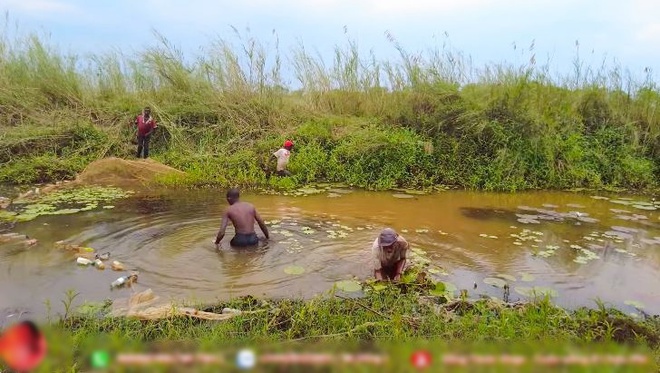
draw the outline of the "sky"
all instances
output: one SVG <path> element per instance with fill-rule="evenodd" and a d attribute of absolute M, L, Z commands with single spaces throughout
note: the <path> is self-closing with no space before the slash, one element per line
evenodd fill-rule
<path fill-rule="evenodd" d="M 657 0 L 270 0 L 5 0 L 0 0 L 0 9 L 6 13 L 13 30 L 18 27 L 19 32 L 37 32 L 50 34 L 50 41 L 65 51 L 80 54 L 109 51 L 118 48 L 126 53 L 157 43 L 152 31 L 156 30 L 183 50 L 186 56 L 194 56 L 218 37 L 233 38 L 232 26 L 272 45 L 274 30 L 278 35 L 280 50 L 285 52 L 302 42 L 308 50 L 316 48 L 323 58 L 331 59 L 332 48 L 338 44 L 345 44 L 348 38 L 355 40 L 363 51 L 373 50 L 380 59 L 395 59 L 399 55 L 386 36 L 389 32 L 407 51 L 421 51 L 446 45 L 471 57 L 475 65 L 503 62 L 518 64 L 528 61 L 533 52 L 540 65 L 549 61 L 552 70 L 564 73 L 573 70 L 573 62 L 578 53 L 582 61 L 598 68 L 604 60 L 617 63 L 637 77 L 645 77 L 645 68 L 650 68 L 655 82 L 660 75 L 660 4 Z"/>

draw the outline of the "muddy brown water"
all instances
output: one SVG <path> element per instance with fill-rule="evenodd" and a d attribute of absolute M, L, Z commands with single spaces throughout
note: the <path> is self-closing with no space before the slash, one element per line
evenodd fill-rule
<path fill-rule="evenodd" d="M 269 221 L 272 238 L 268 245 L 249 251 L 228 249 L 233 230 L 230 224 L 221 252 L 215 252 L 212 242 L 220 224 L 222 210 L 226 207 L 223 190 L 179 193 L 170 192 L 148 199 L 129 199 L 112 203 L 117 207 L 70 215 L 44 216 L 15 226 L 12 230 L 39 239 L 38 245 L 28 248 L 8 243 L 0 244 L 0 308 L 5 319 L 28 315 L 37 318 L 60 313 L 66 290 L 72 289 L 79 293 L 74 304 L 128 297 L 131 289 L 110 290 L 109 284 L 124 273 L 75 265 L 75 256 L 54 247 L 56 241 L 63 240 L 111 253 L 111 257 L 140 272 L 137 291 L 150 288 L 163 298 L 208 303 L 243 295 L 274 297 L 310 297 L 328 291 L 336 281 L 357 277 L 366 278 L 371 275 L 369 250 L 380 229 L 388 225 L 396 229 L 414 246 L 426 251 L 430 260 L 445 271 L 439 278 L 469 291 L 470 297 L 491 296 L 502 298 L 503 290 L 483 282 L 484 278 L 500 274 L 513 276 L 509 300 L 528 299 L 514 290 L 518 287 L 545 287 L 556 291 L 555 303 L 565 307 L 594 306 L 597 299 L 630 313 L 642 314 L 630 301 L 638 302 L 645 313 L 660 314 L 660 210 L 649 211 L 594 198 L 588 194 L 543 192 L 534 193 L 496 194 L 452 191 L 403 199 L 395 198 L 392 192 L 377 193 L 360 191 L 302 196 L 243 195 L 244 200 L 254 203 L 265 220 Z M 299 275 L 286 274 L 284 269 L 290 265 L 302 266 L 306 271 Z M 517 220 L 521 218 L 534 221 L 526 225 Z M 651 197 L 630 197 L 649 202 Z"/>

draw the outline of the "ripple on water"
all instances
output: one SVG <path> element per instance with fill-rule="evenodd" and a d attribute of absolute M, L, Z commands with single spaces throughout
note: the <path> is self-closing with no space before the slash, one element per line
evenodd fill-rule
<path fill-rule="evenodd" d="M 68 240 L 78 242 L 85 241 L 98 250 L 110 251 L 113 260 L 121 260 L 128 268 L 140 271 L 140 284 L 181 296 L 195 295 L 206 298 L 228 294 L 254 294 L 267 293 L 275 295 L 306 294 L 311 290 L 319 291 L 346 275 L 353 274 L 365 275 L 365 265 L 370 264 L 364 242 L 372 242 L 374 233 L 365 226 L 350 226 L 327 216 L 322 219 L 311 219 L 292 214 L 284 218 L 268 222 L 271 239 L 255 250 L 229 249 L 229 241 L 233 235 L 233 227 L 229 224 L 220 252 L 215 251 L 212 241 L 217 233 L 219 222 L 218 217 L 200 217 L 194 214 L 176 214 L 162 212 L 146 217 L 135 217 L 117 222 L 105 227 L 101 235 L 94 227 Z M 284 271 L 292 266 L 303 268 L 303 272 L 293 276 Z"/>

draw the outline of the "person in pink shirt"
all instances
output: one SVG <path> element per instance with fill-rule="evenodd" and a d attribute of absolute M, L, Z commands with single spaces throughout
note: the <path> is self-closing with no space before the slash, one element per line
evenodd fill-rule
<path fill-rule="evenodd" d="M 143 155 L 145 159 L 148 158 L 149 152 L 149 143 L 152 135 L 157 126 L 155 119 L 151 115 L 151 111 L 149 107 L 145 107 L 142 113 L 136 117 L 135 122 L 134 122 L 137 128 L 137 140 L 138 144 L 137 153 L 137 157 L 139 158 Z"/>

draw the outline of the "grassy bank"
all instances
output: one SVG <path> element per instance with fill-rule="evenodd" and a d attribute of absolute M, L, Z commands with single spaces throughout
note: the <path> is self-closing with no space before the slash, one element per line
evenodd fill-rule
<path fill-rule="evenodd" d="M 359 351 L 390 354 L 390 364 L 385 371 L 410 371 L 409 355 L 416 348 L 426 348 L 436 354 L 436 365 L 442 353 L 520 354 L 529 358 L 535 354 L 556 354 L 560 356 L 575 353 L 585 356 L 595 353 L 624 354 L 634 352 L 649 356 L 649 364 L 660 362 L 660 320 L 653 318 L 635 320 L 611 308 L 581 309 L 569 312 L 554 306 L 547 300 L 539 300 L 529 303 L 508 304 L 493 300 L 466 301 L 460 299 L 449 302 L 441 297 L 429 297 L 418 292 L 396 287 L 389 287 L 361 298 L 346 298 L 334 293 L 310 300 L 262 300 L 246 297 L 206 308 L 207 312 L 220 312 L 225 307 L 254 312 L 242 314 L 225 321 L 206 321 L 185 317 L 149 321 L 136 319 L 99 317 L 103 312 L 103 307 L 87 309 L 85 314 L 71 314 L 52 324 L 47 330 L 51 340 L 58 340 L 58 345 L 51 343 L 52 353 L 39 371 L 83 371 L 89 368 L 89 358 L 94 351 L 101 349 L 112 353 L 198 352 L 211 353 L 227 352 L 230 367 L 237 348 L 252 347 L 260 353 L 280 351 L 354 353 Z M 653 371 L 649 365 L 633 370 L 626 370 L 608 363 L 600 367 L 589 366 L 569 371 Z M 499 371 L 511 371 L 511 366 Z M 537 367 L 528 371 L 542 371 Z M 383 371 L 382 367 L 372 371 Z"/>
<path fill-rule="evenodd" d="M 406 51 L 390 36 L 393 46 L 401 53 L 398 61 L 382 61 L 362 52 L 353 42 L 337 47 L 334 61 L 322 61 L 302 47 L 288 54 L 246 35 L 233 45 L 231 40 L 214 40 L 196 60 L 185 60 L 176 47 L 157 35 L 154 45 L 130 56 L 111 54 L 82 57 L 59 52 L 46 39 L 35 36 L 0 38 L 0 151 L 0 183 L 30 183 L 71 178 L 89 162 L 104 156 L 131 157 L 133 153 L 131 121 L 144 105 L 151 106 L 161 125 L 152 142 L 152 158 L 190 173 L 186 179 L 167 180 L 168 184 L 294 187 L 313 181 L 343 182 L 378 190 L 395 187 L 420 188 L 440 184 L 472 189 L 511 191 L 540 188 L 546 189 L 619 187 L 630 189 L 655 188 L 660 177 L 660 93 L 651 78 L 637 83 L 619 66 L 606 65 L 594 71 L 576 57 L 574 73 L 567 77 L 550 73 L 549 66 L 537 63 L 532 49 L 528 63 L 517 66 L 504 63 L 478 67 L 460 53 L 437 48 L 419 54 Z M 297 143 L 290 167 L 293 179 L 268 179 L 275 166 L 272 155 L 287 137 Z M 285 81 L 291 75 L 293 85 Z"/>

